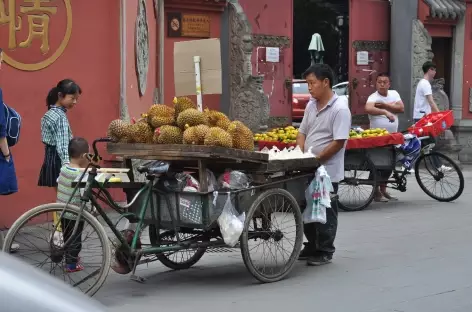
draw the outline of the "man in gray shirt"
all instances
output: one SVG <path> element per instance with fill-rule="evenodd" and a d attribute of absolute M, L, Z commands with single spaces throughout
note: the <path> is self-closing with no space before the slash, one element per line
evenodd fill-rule
<path fill-rule="evenodd" d="M 351 125 L 351 115 L 346 96 L 338 96 L 332 91 L 333 79 L 333 72 L 327 64 L 315 64 L 307 69 L 303 76 L 307 81 L 312 98 L 306 108 L 297 139 L 297 145 L 306 152 L 311 147 L 316 157 L 325 167 L 333 185 L 334 193 L 337 193 L 338 182 L 344 179 L 344 155 L 346 141 L 349 137 L 349 132 Z M 305 224 L 304 229 L 308 241 L 300 255 L 300 260 L 307 260 L 308 265 L 320 265 L 330 263 L 335 250 L 334 243 L 337 230 L 337 208 L 335 205 L 327 209 L 327 224 L 315 223 Z"/>

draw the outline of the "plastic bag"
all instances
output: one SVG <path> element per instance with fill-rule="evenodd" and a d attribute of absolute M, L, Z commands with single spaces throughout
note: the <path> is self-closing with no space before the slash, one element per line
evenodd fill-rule
<path fill-rule="evenodd" d="M 250 182 L 248 177 L 245 173 L 238 171 L 227 171 L 220 176 L 218 180 L 218 185 L 220 189 L 225 189 L 238 190 L 247 188 L 250 186 Z"/>
<path fill-rule="evenodd" d="M 244 228 L 245 213 L 238 216 L 238 214 L 231 201 L 231 194 L 228 194 L 228 196 L 222 212 L 218 219 L 219 227 L 224 241 L 227 245 L 231 247 L 235 246 L 239 239 L 241 235 Z"/>
<path fill-rule="evenodd" d="M 307 205 L 303 213 L 303 221 L 306 225 L 306 223 L 317 223 L 326 224 L 327 220 L 326 211 L 326 206 L 315 202 L 315 200 L 319 200 L 318 198 L 314 199 L 314 194 L 320 187 L 319 182 L 315 177 L 312 181 L 308 187 L 305 192 L 305 197 Z"/>
<path fill-rule="evenodd" d="M 211 170 L 207 169 L 207 178 L 208 192 L 212 192 L 216 190 L 217 188 L 217 181 L 214 174 Z"/>

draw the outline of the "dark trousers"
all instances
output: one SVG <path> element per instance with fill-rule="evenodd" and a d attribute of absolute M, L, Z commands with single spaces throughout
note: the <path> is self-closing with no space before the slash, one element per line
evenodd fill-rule
<path fill-rule="evenodd" d="M 434 156 L 430 157 L 432 163 L 435 168 L 435 169 L 439 169 L 442 165 L 442 163 L 438 157 Z M 435 143 L 435 148 L 432 149 L 435 150 L 437 146 L 437 139 L 434 137 L 430 137 L 429 141 L 433 143 Z M 421 119 L 414 119 L 414 122 L 416 123 Z"/>
<path fill-rule="evenodd" d="M 338 221 L 338 216 L 337 203 L 332 203 L 331 208 L 326 209 L 327 220 L 326 224 L 316 223 L 312 223 L 304 224 L 304 233 L 308 241 L 305 247 L 312 255 L 326 255 L 330 256 L 334 254 L 335 250 L 334 243 L 337 231 Z M 338 183 L 333 183 L 334 194 L 337 194 L 338 190 Z"/>
<path fill-rule="evenodd" d="M 75 264 L 78 262 L 79 254 L 81 250 L 82 246 L 82 234 L 84 226 L 84 221 L 80 221 L 77 229 L 76 233 L 72 236 L 76 222 L 75 220 L 65 219 L 67 218 L 61 218 L 61 222 L 63 234 L 63 238 L 64 244 L 68 242 L 68 244 L 65 248 L 65 256 L 66 264 Z M 71 238 L 73 239 L 69 242 L 67 241 Z"/>

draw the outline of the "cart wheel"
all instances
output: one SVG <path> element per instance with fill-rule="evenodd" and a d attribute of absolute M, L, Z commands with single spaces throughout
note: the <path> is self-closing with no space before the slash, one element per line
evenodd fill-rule
<path fill-rule="evenodd" d="M 431 153 L 421 155 L 415 164 L 415 177 L 420 187 L 427 195 L 436 200 L 442 202 L 450 202 L 455 200 L 460 197 L 464 189 L 464 179 L 462 171 L 454 161 L 448 157 L 438 152 L 431 152 Z M 443 167 L 438 169 L 438 165 Z"/>
<path fill-rule="evenodd" d="M 91 296 L 97 292 L 105 281 L 109 271 L 111 262 L 111 252 L 108 241 L 108 237 L 102 225 L 87 211 L 82 211 L 81 220 L 83 224 L 81 234 L 64 247 L 64 233 L 72 234 L 76 220 L 80 213 L 80 208 L 76 206 L 56 203 L 39 206 L 23 214 L 12 226 L 6 235 L 3 247 L 4 252 L 11 253 L 14 243 L 20 246 L 12 255 L 31 265 L 43 270 Z M 53 214 L 61 215 L 64 210 L 67 218 L 61 218 L 61 224 L 62 232 L 58 232 L 53 219 Z M 80 271 L 71 271 L 66 264 L 67 260 L 78 263 L 84 268 Z"/>
<path fill-rule="evenodd" d="M 349 164 L 345 164 L 345 176 L 344 180 L 340 181 L 338 192 L 339 198 L 338 207 L 345 211 L 361 211 L 371 204 L 374 198 L 377 184 L 377 171 L 372 161 L 366 155 L 357 154 L 358 158 L 349 160 Z"/>
<path fill-rule="evenodd" d="M 197 263 L 203 256 L 207 248 L 202 247 L 195 249 L 186 249 L 177 251 L 173 251 L 165 252 L 157 254 L 157 257 L 160 262 L 167 267 L 174 270 L 181 270 L 188 269 Z M 177 244 L 177 241 L 174 230 L 169 230 L 171 231 L 166 231 L 160 234 L 161 247 L 168 246 L 172 246 Z M 181 242 L 190 241 L 198 234 L 178 233 Z M 155 232 L 155 227 L 150 225 L 149 229 L 150 233 L 150 237 L 152 238 Z"/>
<path fill-rule="evenodd" d="M 303 239 L 303 222 L 301 210 L 296 200 L 290 193 L 283 189 L 270 189 L 260 194 L 251 206 L 247 213 L 243 232 L 240 239 L 242 257 L 247 268 L 254 277 L 260 281 L 266 283 L 279 281 L 289 274 L 301 250 Z M 254 244 L 249 245 L 249 241 L 254 242 Z"/>

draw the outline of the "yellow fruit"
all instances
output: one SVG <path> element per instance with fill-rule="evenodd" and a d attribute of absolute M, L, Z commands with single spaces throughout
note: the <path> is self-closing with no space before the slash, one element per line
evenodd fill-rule
<path fill-rule="evenodd" d="M 204 145 L 213 146 L 219 146 L 228 148 L 232 148 L 233 147 L 233 143 L 231 135 L 229 133 L 222 129 L 217 127 L 211 127 L 205 137 L 204 141 Z"/>
<path fill-rule="evenodd" d="M 152 143 L 154 134 L 153 131 L 152 127 L 147 123 L 146 119 L 143 118 L 136 122 L 130 126 L 130 134 L 129 136 L 134 142 L 139 143 Z"/>
<path fill-rule="evenodd" d="M 153 141 L 154 143 L 163 144 L 182 144 L 183 138 L 183 133 L 181 129 L 175 126 L 165 125 L 161 127 L 156 129 L 154 133 Z"/>
<path fill-rule="evenodd" d="M 254 146 L 253 135 L 252 131 L 248 128 L 240 121 L 233 121 L 228 128 L 228 132 L 231 136 L 233 141 L 233 147 L 238 149 L 249 150 L 254 150 Z"/>
<path fill-rule="evenodd" d="M 194 108 L 192 109 L 197 109 L 197 106 L 190 98 L 186 97 L 174 97 L 173 104 L 174 102 L 175 115 L 175 119 L 177 119 L 180 113 L 186 110 L 187 109 Z"/>
<path fill-rule="evenodd" d="M 107 136 L 111 138 L 112 140 L 116 142 L 121 140 L 122 138 L 128 134 L 129 134 L 129 130 L 130 124 L 122 120 L 118 119 L 114 120 L 109 124 L 107 132 Z"/>
<path fill-rule="evenodd" d="M 191 127 L 196 126 L 202 124 L 206 125 L 208 124 L 208 120 L 206 116 L 201 112 L 196 109 L 190 108 L 180 113 L 177 118 L 177 125 L 184 130 L 187 125 Z"/>
<path fill-rule="evenodd" d="M 208 120 L 209 126 L 214 127 L 219 127 L 225 130 L 226 130 L 231 122 L 230 120 L 225 114 L 215 110 L 211 110 L 207 108 L 204 111 L 204 115 L 206 116 Z"/>
<path fill-rule="evenodd" d="M 205 137 L 208 132 L 210 128 L 211 127 L 209 127 L 205 125 L 197 125 L 199 126 L 190 127 L 185 130 L 183 134 L 183 142 L 184 144 L 188 144 L 203 145 Z"/>

